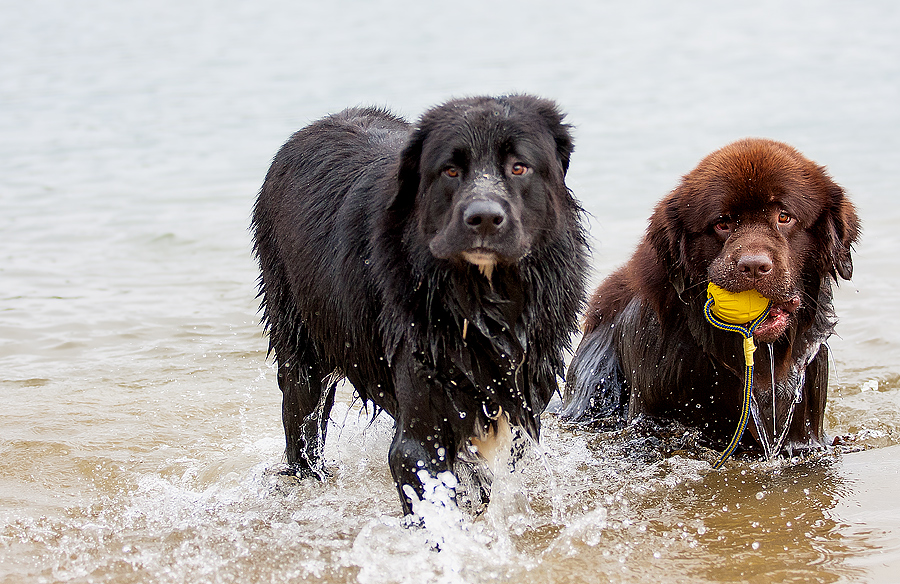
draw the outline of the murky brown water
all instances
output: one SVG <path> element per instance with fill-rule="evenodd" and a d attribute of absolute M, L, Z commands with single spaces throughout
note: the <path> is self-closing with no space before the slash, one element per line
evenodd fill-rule
<path fill-rule="evenodd" d="M 529 582 L 894 582 L 900 566 L 900 332 L 900 234 L 900 176 L 900 9 L 894 3 L 766 2 L 749 5 L 585 2 L 561 5 L 463 2 L 440 6 L 419 2 L 156 2 L 137 5 L 100 0 L 71 3 L 49 0 L 0 6 L 0 484 L 0 582 L 485 582 L 495 579 Z M 855 199 L 866 228 L 855 258 L 855 277 L 836 292 L 841 325 L 830 344 L 834 357 L 827 430 L 866 450 L 795 464 L 734 462 L 715 472 L 700 451 L 661 457 L 635 443 L 635 436 L 584 433 L 546 416 L 543 440 L 514 474 L 499 477 L 490 511 L 475 521 L 426 505 L 426 529 L 403 529 L 386 462 L 391 422 L 369 419 L 344 387 L 326 447 L 332 475 L 324 484 L 276 476 L 281 459 L 280 397 L 260 332 L 247 226 L 252 202 L 273 153 L 290 133 L 311 120 L 351 104 L 388 104 L 409 117 L 450 96 L 515 90 L 555 97 L 569 113 L 578 142 L 568 182 L 590 213 L 596 281 L 626 259 L 641 234 L 652 206 L 702 155 L 740 136 L 763 135 L 792 143 L 828 168 Z"/>

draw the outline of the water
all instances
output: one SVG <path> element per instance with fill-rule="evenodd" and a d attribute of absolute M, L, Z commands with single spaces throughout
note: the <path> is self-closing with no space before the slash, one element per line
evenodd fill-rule
<path fill-rule="evenodd" d="M 648 2 L 512 3 L 209 1 L 188 2 L 39 1 L 0 4 L 0 440 L 0 582 L 282 582 L 309 579 L 331 582 L 483 582 L 494 578 L 530 582 L 747 581 L 891 582 L 900 564 L 900 502 L 894 488 L 900 468 L 900 333 L 897 190 L 900 186 L 900 8 L 893 2 L 767 2 L 745 4 Z M 499 477 L 490 511 L 475 521 L 427 507 L 427 529 L 404 529 L 386 463 L 391 426 L 386 418 L 371 422 L 343 387 L 326 447 L 332 475 L 326 483 L 278 478 L 282 444 L 278 391 L 258 322 L 254 267 L 247 229 L 252 202 L 274 152 L 294 129 L 347 105 L 384 104 L 409 117 L 452 96 L 525 90 L 560 101 L 578 138 L 568 183 L 590 212 L 595 282 L 629 257 L 653 205 L 706 153 L 741 136 L 760 135 L 787 141 L 827 167 L 856 201 L 865 229 L 855 257 L 855 277 L 837 290 L 838 328 L 827 422 L 829 433 L 868 450 L 808 462 L 734 463 L 721 472 L 687 450 L 664 459 L 634 445 L 632 437 L 579 433 L 547 416 L 542 444 L 513 475 Z"/>

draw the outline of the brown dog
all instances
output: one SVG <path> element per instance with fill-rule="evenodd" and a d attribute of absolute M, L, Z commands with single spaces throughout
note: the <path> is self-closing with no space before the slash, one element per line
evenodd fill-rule
<path fill-rule="evenodd" d="M 709 155 L 655 208 L 647 233 L 631 260 L 602 283 L 591 297 L 584 325 L 585 334 L 569 368 L 563 415 L 576 421 L 625 421 L 642 414 L 673 419 L 698 428 L 710 445 L 721 448 L 735 432 L 742 406 L 744 365 L 739 334 L 713 328 L 703 317 L 709 281 L 733 293 L 755 289 L 772 301 L 769 314 L 753 334 L 759 347 L 754 355 L 752 419 L 739 446 L 745 450 L 761 450 L 767 457 L 825 447 L 823 420 L 827 389 L 828 363 L 826 342 L 836 323 L 832 305 L 831 279 L 852 277 L 851 246 L 858 237 L 859 223 L 853 206 L 823 169 L 786 144 L 762 139 L 743 139 Z"/>

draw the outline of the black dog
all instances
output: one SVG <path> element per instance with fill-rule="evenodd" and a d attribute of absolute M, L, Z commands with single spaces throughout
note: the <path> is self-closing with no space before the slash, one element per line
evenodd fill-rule
<path fill-rule="evenodd" d="M 397 423 L 388 461 L 406 513 L 411 513 L 411 498 L 403 487 L 409 484 L 420 498 L 424 479 L 455 468 L 460 453 L 478 447 L 484 455 L 497 435 L 508 434 L 509 423 L 538 439 L 541 414 L 556 387 L 582 300 L 586 265 L 586 248 L 579 207 L 564 183 L 572 147 L 570 132 L 554 102 L 523 95 L 496 98 L 480 97 L 451 101 L 426 113 L 415 128 L 382 109 L 350 109 L 323 119 L 294 134 L 275 157 L 258 198 L 252 222 L 261 273 L 262 306 L 282 392 L 287 461 L 297 473 L 323 475 L 322 449 L 337 378 L 345 376 L 364 400 L 389 413 Z"/>
<path fill-rule="evenodd" d="M 851 247 L 858 237 L 859 226 L 854 207 L 823 169 L 783 143 L 748 138 L 708 155 L 654 210 L 647 233 L 631 260 L 600 285 L 590 300 L 585 322 L 585 334 L 569 367 L 564 416 L 577 421 L 620 422 L 643 414 L 676 420 L 699 429 L 710 444 L 720 448 L 734 434 L 742 408 L 744 361 L 740 334 L 716 329 L 703 318 L 709 281 L 733 293 L 755 289 L 771 301 L 771 309 L 753 335 L 761 345 L 754 353 L 752 419 L 740 447 L 773 455 L 820 449 L 827 445 L 823 427 L 828 377 L 827 340 L 837 322 L 832 307 L 831 281 L 852 275 Z"/>

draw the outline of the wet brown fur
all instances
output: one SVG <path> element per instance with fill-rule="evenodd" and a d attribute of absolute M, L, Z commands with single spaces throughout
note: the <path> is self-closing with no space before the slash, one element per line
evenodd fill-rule
<path fill-rule="evenodd" d="M 740 411 L 743 364 L 740 335 L 712 328 L 703 318 L 707 282 L 712 281 L 733 293 L 756 288 L 782 310 L 784 331 L 774 326 L 769 338 L 756 339 L 772 343 L 771 360 L 766 344 L 755 352 L 754 394 L 768 420 L 772 414 L 772 359 L 777 399 L 776 427 L 788 423 L 788 411 L 799 383 L 803 388 L 782 450 L 789 453 L 825 446 L 823 423 L 827 386 L 827 340 L 836 322 L 832 306 L 831 281 L 852 276 L 851 247 L 859 235 L 859 222 L 852 204 L 824 170 L 788 145 L 770 140 L 746 139 L 731 144 L 705 157 L 654 210 L 647 232 L 630 261 L 611 275 L 592 294 L 584 321 L 584 337 L 569 368 L 564 415 L 575 420 L 619 419 L 620 423 L 642 415 L 671 418 L 700 428 L 709 443 L 719 448 L 733 433 Z M 752 422 L 740 446 L 751 450 L 759 448 L 760 429 Z"/>

